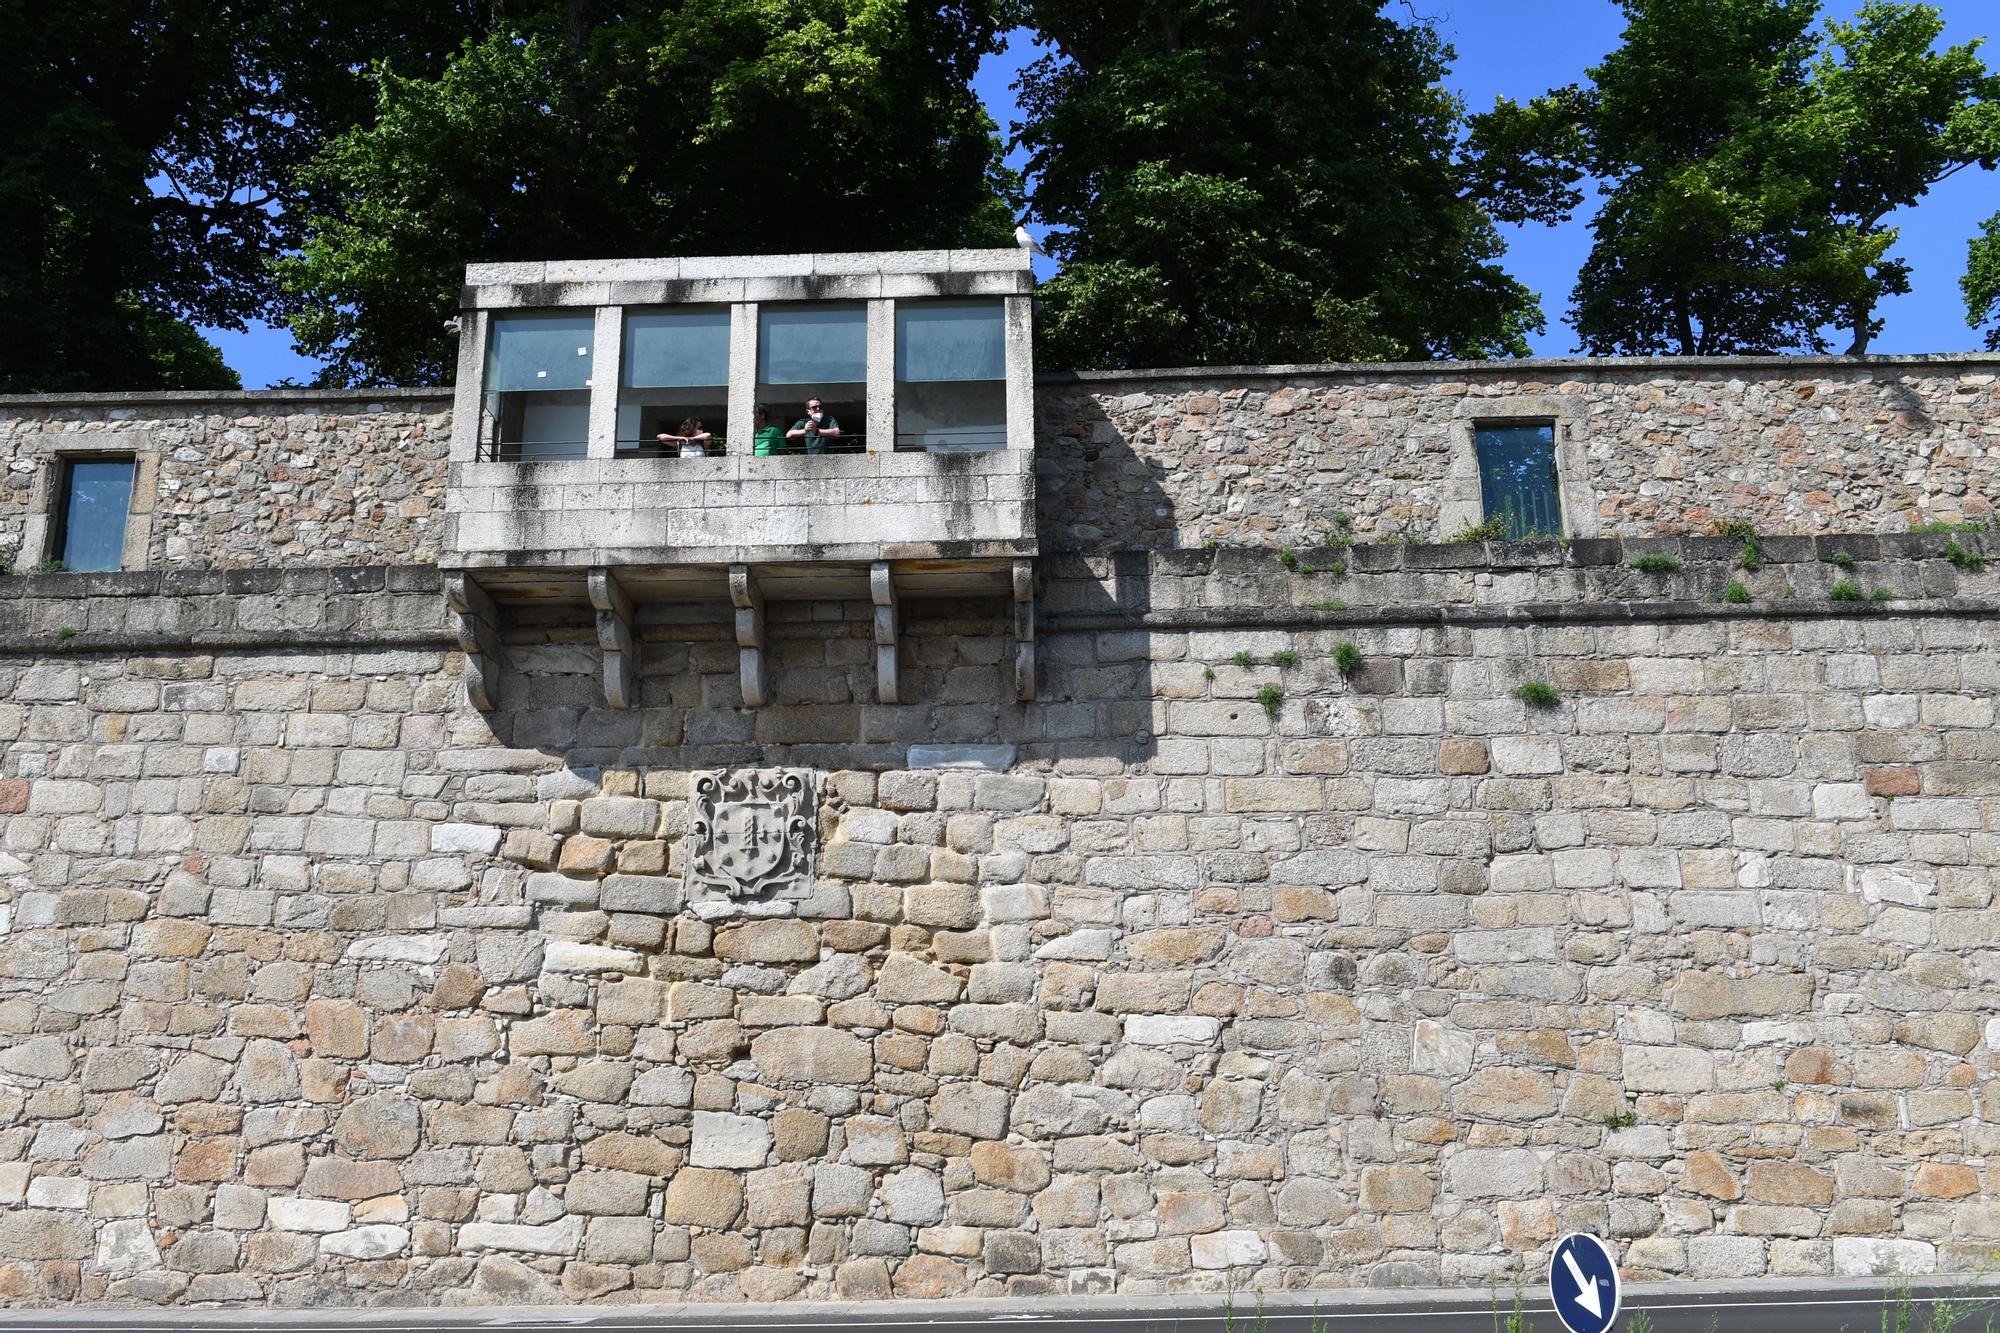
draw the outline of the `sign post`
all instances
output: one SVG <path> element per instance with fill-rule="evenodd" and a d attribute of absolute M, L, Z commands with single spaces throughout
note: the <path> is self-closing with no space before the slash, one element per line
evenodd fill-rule
<path fill-rule="evenodd" d="M 1616 1258 L 1608 1246 L 1596 1237 L 1580 1232 L 1563 1236 L 1552 1250 L 1549 1277 L 1550 1294 L 1555 1311 L 1568 1333 L 1607 1333 L 1615 1323 L 1620 1309 L 1621 1290 Z"/>

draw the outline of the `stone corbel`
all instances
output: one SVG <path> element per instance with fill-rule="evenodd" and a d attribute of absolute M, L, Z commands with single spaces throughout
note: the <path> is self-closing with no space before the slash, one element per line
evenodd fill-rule
<path fill-rule="evenodd" d="M 1036 691 L 1035 663 L 1034 560 L 1018 559 L 1013 562 L 1012 577 L 1014 602 L 1015 682 L 1017 697 L 1024 702 L 1034 700 Z"/>
<path fill-rule="evenodd" d="M 456 634 L 464 659 L 464 682 L 468 699 L 474 708 L 485 713 L 497 707 L 499 670 L 502 655 L 498 629 L 498 614 L 489 594 L 465 572 L 445 574 L 444 591 L 448 606 L 454 617 Z"/>
<path fill-rule="evenodd" d="M 731 600 L 735 608 L 735 630 L 739 653 L 740 682 L 744 705 L 748 707 L 760 707 L 769 700 L 768 675 L 765 647 L 765 624 L 763 595 L 747 564 L 734 564 L 729 567 L 729 588 Z"/>
<path fill-rule="evenodd" d="M 610 568 L 596 567 L 588 570 L 588 589 L 590 600 L 596 611 L 596 632 L 603 658 L 603 681 L 607 700 L 612 708 L 627 709 L 636 706 L 638 653 L 633 634 L 635 615 L 632 601 Z"/>
<path fill-rule="evenodd" d="M 889 563 L 877 561 L 872 564 L 870 574 L 871 597 L 874 604 L 874 637 L 878 703 L 889 704 L 898 703 L 898 636 L 900 609 Z"/>

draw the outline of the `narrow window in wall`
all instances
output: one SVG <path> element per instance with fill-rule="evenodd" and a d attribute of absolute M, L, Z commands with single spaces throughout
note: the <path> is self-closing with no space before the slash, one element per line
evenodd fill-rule
<path fill-rule="evenodd" d="M 832 302 L 806 306 L 763 305 L 759 310 L 757 405 L 769 407 L 773 424 L 787 430 L 806 417 L 805 404 L 816 397 L 841 430 L 837 438 L 804 437 L 788 441 L 787 452 L 844 453 L 865 451 L 867 359 L 866 306 Z"/>
<path fill-rule="evenodd" d="M 730 319 L 728 307 L 686 307 L 654 311 L 631 311 L 625 314 L 616 447 L 621 455 L 653 455 L 681 453 L 684 447 L 670 440 L 663 445 L 657 437 L 691 435 L 696 428 L 712 437 L 707 443 L 694 445 L 708 454 L 749 452 L 750 424 L 727 421 Z M 732 425 L 740 431 L 741 441 L 732 436 Z"/>
<path fill-rule="evenodd" d="M 51 547 L 66 571 L 111 571 L 121 569 L 135 465 L 132 458 L 109 459 L 72 459 L 63 464 L 61 493 L 56 514 L 57 530 Z"/>
<path fill-rule="evenodd" d="M 1555 458 L 1555 426 L 1551 423 L 1506 423 L 1475 426 L 1475 441 L 1485 519 L 1502 521 L 1507 540 L 1562 536 L 1564 531 Z"/>
<path fill-rule="evenodd" d="M 531 461 L 584 458 L 587 454 L 589 388 L 593 370 L 594 314 L 586 311 L 579 313 L 522 313 L 493 315 L 486 359 L 481 427 L 481 458 L 495 461 Z"/>
<path fill-rule="evenodd" d="M 1001 301 L 898 301 L 896 308 L 896 450 L 957 452 L 1005 449 L 1007 441 L 1003 316 Z"/>

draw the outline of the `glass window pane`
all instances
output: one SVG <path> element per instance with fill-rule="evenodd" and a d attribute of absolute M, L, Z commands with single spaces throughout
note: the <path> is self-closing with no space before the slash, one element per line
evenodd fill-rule
<path fill-rule="evenodd" d="M 591 311 L 576 313 L 546 314 L 506 314 L 492 316 L 486 372 L 485 390 L 489 393 L 504 392 L 576 390 L 586 388 L 590 383 L 595 319 Z"/>
<path fill-rule="evenodd" d="M 996 450 L 1006 448 L 1006 393 L 1004 381 L 910 383 L 899 387 L 896 405 L 896 449 L 959 452 Z"/>
<path fill-rule="evenodd" d="M 121 566 L 134 465 L 131 459 L 71 462 L 66 468 L 61 562 L 66 570 L 94 571 L 118 570 Z"/>
<path fill-rule="evenodd" d="M 899 382 L 992 380 L 1005 379 L 1002 307 L 999 301 L 974 302 L 899 302 L 896 307 L 896 371 Z"/>
<path fill-rule="evenodd" d="M 622 385 L 629 388 L 706 386 L 727 385 L 728 376 L 730 315 L 728 309 L 693 308 L 681 310 L 637 312 L 628 313 L 624 324 Z"/>
<path fill-rule="evenodd" d="M 1508 540 L 1519 540 L 1537 536 L 1561 536 L 1563 529 L 1554 453 L 1554 426 L 1545 423 L 1476 427 L 1475 436 L 1485 517 L 1503 519 Z"/>
<path fill-rule="evenodd" d="M 808 307 L 773 307 L 759 311 L 759 382 L 771 385 L 816 385 L 866 381 L 866 314 L 860 305 L 823 305 Z"/>

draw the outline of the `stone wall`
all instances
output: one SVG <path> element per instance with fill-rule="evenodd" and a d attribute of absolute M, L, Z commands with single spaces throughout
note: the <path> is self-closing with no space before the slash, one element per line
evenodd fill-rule
<path fill-rule="evenodd" d="M 1533 418 L 1562 422 L 1564 486 L 1572 537 L 1673 535 L 1708 531 L 1718 519 L 1740 519 L 1769 534 L 1893 533 L 1934 522 L 1989 522 L 2000 481 L 2000 363 L 1988 356 L 1918 358 L 1611 359 L 1398 366 L 1236 368 L 1045 376 L 1037 387 L 1037 485 L 1041 550 L 1190 549 L 1208 545 L 1304 546 L 1327 539 L 1440 541 L 1480 516 L 1470 428 L 1476 420 Z M 280 392 L 233 395 L 40 396 L 0 399 L 0 552 L 18 552 L 31 515 L 48 510 L 34 480 L 56 447 L 133 448 L 159 455 L 159 499 L 146 544 L 151 568 L 435 563 L 442 545 L 450 405 L 446 391 Z"/>
<path fill-rule="evenodd" d="M 50 395 L 0 398 L 0 567 L 35 564 L 45 557 L 42 549 L 23 551 L 44 529 L 30 522 L 53 508 L 46 481 L 50 460 L 64 450 L 133 453 L 157 471 L 157 493 L 135 495 L 135 516 L 146 503 L 145 567 L 154 569 L 367 564 L 434 564 L 439 556 L 450 431 L 449 391 L 284 391 L 248 394 Z"/>
<path fill-rule="evenodd" d="M 403 584 L 332 571 L 288 585 L 299 641 L 242 612 L 255 587 L 185 586 L 185 647 L 153 652 L 129 581 L 14 579 L 0 681 L 0 1287 L 8 1302 L 412 1303 L 923 1296 L 1489 1282 L 1586 1226 L 1616 1238 L 1631 1276 L 1724 1277 L 1975 1269 L 2000 1245 L 1993 884 L 2000 826 L 2000 577 L 1938 539 L 1769 544 L 1752 572 L 1737 542 L 1379 550 L 1065 558 L 1044 564 L 1041 700 L 1011 702 L 1002 604 L 907 608 L 904 706 L 875 705 L 868 607 L 771 607 L 775 705 L 738 708 L 736 649 L 719 606 L 648 610 L 638 709 L 604 707 L 591 625 L 565 612 L 511 624 L 501 712 L 476 714 Z M 792 765 L 816 775 L 819 879 L 793 918 L 703 920 L 679 900 L 692 769 Z M 978 742 L 988 768 L 933 768 L 939 742 Z M 86 627 L 45 647 L 49 609 L 67 599 Z M 1542 710 L 1515 695 L 1538 680 L 1558 696 Z M 1673 571 L 1632 569 L 1640 550 L 1679 560 Z M 1738 580 L 1750 604 L 1708 600 Z M 347 623 L 344 646 L 306 629 Z"/>
<path fill-rule="evenodd" d="M 1539 419 L 1561 423 L 1565 514 L 1572 536 L 1650 536 L 1704 532 L 1718 519 L 1739 518 L 1769 533 L 1894 532 L 1932 522 L 1988 521 L 2000 486 L 2000 364 L 1988 355 L 1916 358 L 1597 359 L 1403 366 L 1218 368 L 1045 377 L 1038 389 L 1038 486 L 1044 549 L 1164 548 L 1227 544 L 1306 545 L 1339 530 L 1359 540 L 1439 541 L 1481 517 L 1470 429 L 1475 421 Z"/>

